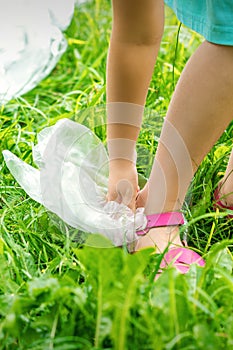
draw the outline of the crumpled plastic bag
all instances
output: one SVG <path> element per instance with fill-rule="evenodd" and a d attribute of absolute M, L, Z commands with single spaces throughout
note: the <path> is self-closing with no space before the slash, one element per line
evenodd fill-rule
<path fill-rule="evenodd" d="M 105 147 L 98 137 L 89 129 L 85 126 L 67 119 L 62 119 L 53 126 L 43 129 L 38 135 L 38 144 L 33 147 L 33 159 L 39 170 L 27 164 L 7 150 L 3 151 L 4 158 L 7 166 L 12 174 L 20 185 L 31 198 L 42 204 L 50 211 L 58 215 L 67 224 L 84 232 L 102 234 L 112 241 L 115 246 L 120 246 L 131 243 L 138 239 L 135 230 L 144 228 L 146 224 L 146 219 L 143 208 L 138 208 L 134 214 L 127 206 L 114 202 L 106 202 L 108 175 L 108 156 Z"/>
<path fill-rule="evenodd" d="M 66 49 L 67 43 L 62 33 L 68 26 L 73 15 L 75 0 L 8 0 L 1 4 L 0 19 L 0 105 L 6 103 L 14 97 L 17 97 L 27 92 L 33 88 L 44 78 L 50 73 Z"/>

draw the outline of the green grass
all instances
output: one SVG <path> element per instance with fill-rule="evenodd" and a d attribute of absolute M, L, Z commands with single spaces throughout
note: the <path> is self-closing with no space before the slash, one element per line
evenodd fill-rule
<path fill-rule="evenodd" d="M 233 125 L 230 125 L 203 162 L 193 181 L 186 214 L 189 224 L 189 243 L 206 258 L 207 264 L 203 270 L 193 265 L 188 275 L 181 275 L 169 267 L 155 283 L 153 279 L 159 265 L 159 256 L 151 257 L 148 250 L 131 256 L 121 249 L 103 249 L 87 246 L 81 247 L 70 239 L 70 233 L 64 234 L 62 228 L 56 225 L 44 208 L 29 198 L 15 181 L 7 169 L 0 153 L 0 338 L 0 350 L 25 350 L 114 349 L 118 350 L 151 349 L 160 350 L 233 349 L 233 312 L 232 303 L 233 281 L 232 273 L 233 263 L 231 252 L 232 242 L 231 238 L 232 224 L 223 214 L 215 213 L 212 207 L 212 193 L 225 169 L 232 144 Z M 54 71 L 32 91 L 17 100 L 13 100 L 0 108 L 0 150 L 8 149 L 25 161 L 32 165 L 31 145 L 36 142 L 36 136 L 39 131 L 65 117 L 81 121 L 80 110 L 105 104 L 105 76 L 106 58 L 111 26 L 110 2 L 106 0 L 96 0 L 79 7 L 66 34 L 69 46 Z M 163 42 L 148 95 L 147 106 L 161 117 L 165 115 L 175 84 L 189 56 L 201 42 L 201 38 L 182 27 L 177 48 L 178 25 L 172 14 L 168 12 Z M 145 119 L 144 126 L 139 139 L 140 158 L 138 171 L 146 177 L 156 148 L 159 129 L 158 122 Z M 104 137 L 104 130 L 93 127 L 99 137 Z"/>

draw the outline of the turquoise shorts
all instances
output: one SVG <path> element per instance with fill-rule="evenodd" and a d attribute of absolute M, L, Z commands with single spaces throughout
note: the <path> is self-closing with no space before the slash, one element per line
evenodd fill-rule
<path fill-rule="evenodd" d="M 225 45 L 233 45 L 233 0 L 165 0 L 166 4 L 173 9 L 179 20 L 184 24 L 203 36 L 207 40 L 213 43 Z"/>

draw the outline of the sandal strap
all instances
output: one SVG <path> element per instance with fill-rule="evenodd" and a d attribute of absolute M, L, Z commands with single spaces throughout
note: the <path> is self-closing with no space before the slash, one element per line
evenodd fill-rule
<path fill-rule="evenodd" d="M 215 202 L 214 204 L 215 208 L 217 206 L 220 208 L 224 209 L 233 210 L 233 206 L 228 206 L 224 204 L 221 200 L 219 192 L 219 186 L 214 192 L 214 198 Z"/>
<path fill-rule="evenodd" d="M 176 268 L 179 272 L 184 273 L 188 272 L 191 264 L 196 264 L 200 266 L 205 266 L 205 261 L 199 254 L 194 251 L 193 250 L 181 247 L 182 248 L 173 248 L 168 251 L 164 256 L 160 266 L 161 269 L 165 268 L 170 264 Z M 162 272 L 161 270 L 158 272 Z"/>
<path fill-rule="evenodd" d="M 155 227 L 183 225 L 185 221 L 183 214 L 180 212 L 166 212 L 164 213 L 163 213 L 147 215 L 147 224 L 145 229 L 136 232 L 138 236 L 139 235 L 145 235 L 150 229 Z"/>

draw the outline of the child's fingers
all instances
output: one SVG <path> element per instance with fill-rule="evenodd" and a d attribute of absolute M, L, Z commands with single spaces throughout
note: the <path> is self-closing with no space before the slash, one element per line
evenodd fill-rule
<path fill-rule="evenodd" d="M 148 192 L 148 188 L 146 185 L 143 189 L 138 192 L 137 191 L 137 195 L 135 201 L 135 207 L 138 208 L 143 207 L 145 208 L 147 200 Z"/>
<path fill-rule="evenodd" d="M 113 188 L 109 189 L 107 196 L 107 200 L 110 201 L 115 201 L 119 203 L 122 203 L 127 206 L 134 211 L 135 209 L 136 197 L 138 189 L 137 188 L 135 189 L 131 183 L 131 182 L 126 179 L 121 179 L 114 187 L 116 188 Z"/>
<path fill-rule="evenodd" d="M 123 179 L 118 182 L 116 186 L 116 190 L 121 204 L 122 203 L 127 206 L 133 210 L 135 209 L 136 190 L 133 187 L 130 181 Z"/>

